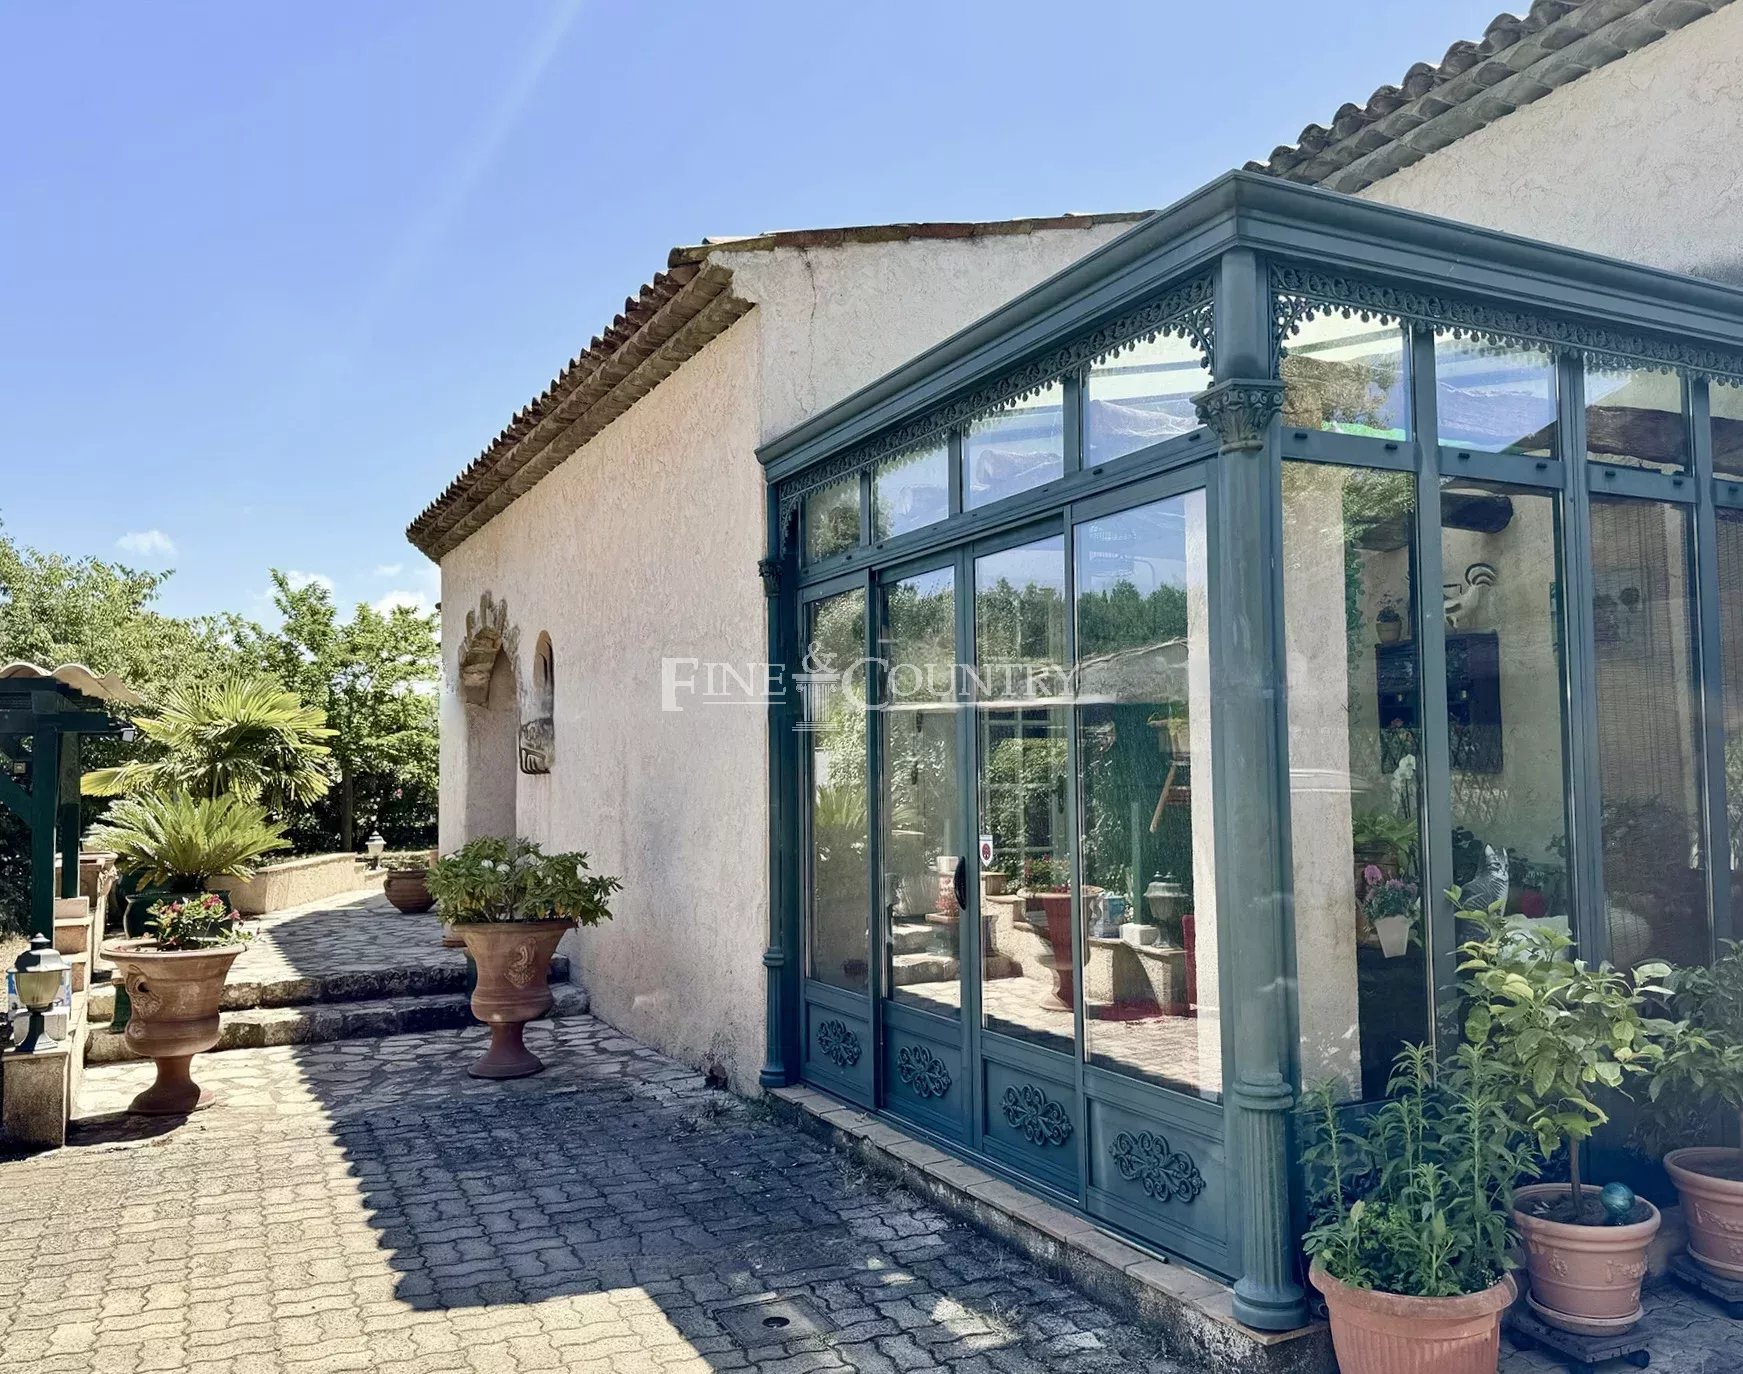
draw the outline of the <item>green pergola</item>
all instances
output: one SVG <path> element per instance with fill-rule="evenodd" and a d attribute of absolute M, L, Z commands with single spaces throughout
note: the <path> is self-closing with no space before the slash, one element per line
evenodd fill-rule
<path fill-rule="evenodd" d="M 71 897 L 78 895 L 80 822 L 80 741 L 85 734 L 114 734 L 123 726 L 108 712 L 111 706 L 137 703 L 141 698 L 113 675 L 98 676 L 78 663 L 48 669 L 18 661 L 0 668 L 0 803 L 23 820 L 29 831 L 31 866 L 30 932 L 53 940 L 55 854 L 61 855 L 62 877 L 58 896 Z"/>

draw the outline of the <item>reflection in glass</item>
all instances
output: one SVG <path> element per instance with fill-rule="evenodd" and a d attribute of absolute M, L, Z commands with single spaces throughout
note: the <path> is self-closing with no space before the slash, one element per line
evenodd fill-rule
<path fill-rule="evenodd" d="M 1087 1048 L 1091 1063 L 1215 1099 L 1221 1095 L 1220 1040 L 1211 792 L 1209 658 L 1204 494 L 1196 491 L 1079 524 L 1075 537 L 1080 804 L 1080 891 L 1085 957 L 1081 960 Z"/>
<path fill-rule="evenodd" d="M 874 468 L 872 483 L 872 536 L 875 541 L 897 536 L 947 518 L 949 511 L 948 441 L 941 439 L 932 444 L 894 454 L 879 461 Z"/>
<path fill-rule="evenodd" d="M 837 987 L 863 993 L 867 985 L 869 879 L 866 710 L 862 664 L 865 656 L 865 594 L 858 588 L 812 603 L 807 614 L 808 660 L 821 668 L 798 679 L 804 710 L 802 731 L 808 755 L 810 868 L 811 877 L 806 948 L 808 977 Z"/>
<path fill-rule="evenodd" d="M 1743 912 L 1743 511 L 1719 508 L 1717 515 L 1718 604 L 1723 685 L 1722 707 L 1725 739 L 1724 756 L 1728 837 L 1728 866 L 1733 914 Z"/>
<path fill-rule="evenodd" d="M 957 890 L 957 866 L 964 862 L 955 701 L 955 577 L 948 567 L 893 583 L 885 588 L 881 657 L 885 660 L 882 888 L 887 943 L 886 990 L 892 1000 L 954 1017 L 960 1011 L 959 932 L 962 912 Z"/>
<path fill-rule="evenodd" d="M 1704 962 L 1710 955 L 1701 827 L 1701 715 L 1695 673 L 1689 512 L 1682 506 L 1594 497 L 1591 503 L 1592 591 L 1608 958 L 1623 969 L 1650 958 L 1682 963 Z"/>
<path fill-rule="evenodd" d="M 1075 1046 L 1074 1015 L 1077 964 L 1072 946 L 1067 753 L 1068 711 L 1060 703 L 1065 685 L 1065 578 L 1063 537 L 1055 536 L 975 560 L 975 615 L 979 833 L 991 836 L 994 856 L 986 871 L 1002 874 L 1003 893 L 988 893 L 982 900 L 982 1010 L 987 1028 L 1067 1051 Z"/>
<path fill-rule="evenodd" d="M 1684 414 L 1682 381 L 1676 374 L 1657 371 L 1597 368 L 1588 365 L 1584 374 L 1587 451 L 1591 460 L 1668 472 L 1682 472 L 1689 464 L 1688 429 Z"/>
<path fill-rule="evenodd" d="M 1462 449 L 1556 457 L 1557 407 L 1554 357 L 1546 350 L 1494 344 L 1437 332 L 1434 338 L 1435 380 L 1440 444 Z"/>
<path fill-rule="evenodd" d="M 1136 342 L 1093 361 L 1086 376 L 1084 411 L 1084 462 L 1091 466 L 1188 433 L 1200 426 L 1191 397 L 1211 387 L 1211 379 L 1196 345 L 1181 338 L 1165 335 Z"/>
<path fill-rule="evenodd" d="M 1713 381 L 1708 386 L 1714 471 L 1719 475 L 1734 478 L 1743 478 L 1743 385 Z"/>
<path fill-rule="evenodd" d="M 1421 866 L 1419 600 L 1416 584 L 1414 476 L 1409 474 L 1292 462 L 1283 464 L 1284 572 L 1291 822 L 1302 1080 L 1335 1079 L 1348 1100 L 1383 1097 L 1393 1057 L 1403 1044 L 1427 1039 L 1430 1019 L 1429 978 Z"/>
<path fill-rule="evenodd" d="M 1486 908 L 1498 900 L 1518 922 L 1545 921 L 1565 935 L 1572 935 L 1566 861 L 1563 652 L 1559 583 L 1561 528 L 1558 497 L 1469 481 L 1445 484 L 1441 501 L 1453 875 L 1467 904 Z"/>
<path fill-rule="evenodd" d="M 859 543 L 860 483 L 858 475 L 854 474 L 827 484 L 804 496 L 802 517 L 805 560 L 810 562 L 853 548 Z"/>
<path fill-rule="evenodd" d="M 1285 389 L 1283 420 L 1285 427 L 1400 439 L 1408 436 L 1409 413 L 1405 331 L 1397 322 L 1343 317 L 1327 307 L 1325 312 L 1299 323 L 1285 341 L 1287 352 L 1281 365 Z"/>
<path fill-rule="evenodd" d="M 1011 496 L 1062 477 L 1064 469 L 1063 386 L 1056 381 L 1007 403 L 994 413 L 972 423 L 966 431 L 963 450 L 964 508 L 971 509 Z"/>

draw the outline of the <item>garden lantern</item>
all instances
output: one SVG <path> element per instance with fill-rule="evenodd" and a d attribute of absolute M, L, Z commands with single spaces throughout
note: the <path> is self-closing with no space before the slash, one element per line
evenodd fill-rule
<path fill-rule="evenodd" d="M 30 1052 L 42 1048 L 53 1048 L 56 1042 L 46 1034 L 44 1016 L 53 1006 L 69 966 L 43 935 L 33 936 L 28 948 L 19 955 L 14 966 L 14 983 L 18 997 L 30 1015 L 28 1032 L 18 1047 L 19 1052 Z"/>
<path fill-rule="evenodd" d="M 365 847 L 370 861 L 370 868 L 378 867 L 386 843 L 379 831 L 375 829 L 366 841 Z"/>

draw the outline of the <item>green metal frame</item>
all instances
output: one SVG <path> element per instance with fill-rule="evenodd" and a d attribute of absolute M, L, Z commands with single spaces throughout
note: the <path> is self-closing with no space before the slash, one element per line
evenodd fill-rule
<path fill-rule="evenodd" d="M 31 861 L 30 932 L 54 939 L 55 871 L 57 852 L 61 862 L 60 897 L 77 897 L 79 889 L 80 789 L 81 735 L 89 733 L 113 733 L 116 724 L 94 700 L 48 678 L 0 679 L 0 777 L 0 804 L 18 816 L 29 828 Z M 14 762 L 26 765 L 29 785 L 21 785 L 9 772 Z M 30 740 L 28 754 L 19 750 L 18 741 Z"/>
<path fill-rule="evenodd" d="M 1709 909 L 1714 940 L 1732 935 L 1727 837 L 1716 512 L 1743 508 L 1743 480 L 1714 476 L 1708 382 L 1743 380 L 1743 291 L 1238 172 L 1211 184 L 758 451 L 768 485 L 769 652 L 772 663 L 797 664 L 798 602 L 809 590 L 837 579 L 866 586 L 870 613 L 884 571 L 958 559 L 958 597 L 972 597 L 970 549 L 1043 520 L 1071 528 L 1073 507 L 1174 471 L 1202 472 L 1210 508 L 1211 620 L 1218 908 L 1224 990 L 1225 1103 L 1211 1115 L 1076 1061 L 1068 1085 L 1076 1097 L 1076 1186 L 987 1148 L 979 1066 L 969 1130 L 934 1133 L 941 1143 L 1089 1211 L 1091 1104 L 1098 1091 L 1137 1119 L 1187 1121 L 1219 1135 L 1236 1189 L 1219 1252 L 1126 1227 L 1235 1278 L 1235 1313 L 1253 1326 L 1283 1329 L 1304 1319 L 1288 1119 L 1299 1085 L 1283 617 L 1281 473 L 1285 459 L 1414 473 L 1419 586 L 1440 586 L 1441 478 L 1466 475 L 1542 493 L 1560 506 L 1570 894 L 1587 954 L 1605 954 L 1591 571 L 1592 496 L 1680 504 L 1692 513 L 1695 642 Z M 1282 428 L 1279 362 L 1285 335 L 1306 304 L 1399 322 L 1412 366 L 1410 438 L 1392 441 Z M 1205 428 L 1113 462 L 1081 466 L 1079 381 L 1083 361 L 1131 322 L 1161 318 L 1206 349 L 1214 385 L 1197 400 Z M 1557 357 L 1559 459 L 1471 452 L 1437 443 L 1433 341 L 1436 328 L 1547 348 Z M 770 1039 L 764 1084 L 790 1083 L 801 1071 L 799 978 L 804 855 L 790 692 L 771 705 Z M 1643 366 L 1682 375 L 1692 445 L 1688 472 L 1666 475 L 1587 460 L 1583 384 L 1586 364 Z M 1063 378 L 1068 440 L 1060 479 L 972 512 L 961 509 L 962 427 L 1013 391 Z M 1445 626 L 1436 603 L 1419 615 L 1426 891 L 1438 892 L 1452 877 Z M 934 433 L 951 436 L 949 518 L 893 539 L 870 540 L 871 461 Z M 859 472 L 862 542 L 802 567 L 797 517 L 804 489 Z M 1430 967 L 1443 1036 L 1453 980 L 1453 924 L 1440 909 Z M 964 1069 L 989 1055 L 967 995 L 961 1037 Z M 965 987 L 978 991 L 978 926 L 963 960 Z M 874 882 L 871 968 L 881 966 Z M 1039 1071 L 1031 1046 L 1004 1057 Z M 964 776 L 973 779 L 973 731 L 967 727 Z M 880 1016 L 875 972 L 868 1017 Z M 874 1064 L 868 1103 L 881 1106 Z M 883 1055 L 881 1030 L 865 1050 Z"/>

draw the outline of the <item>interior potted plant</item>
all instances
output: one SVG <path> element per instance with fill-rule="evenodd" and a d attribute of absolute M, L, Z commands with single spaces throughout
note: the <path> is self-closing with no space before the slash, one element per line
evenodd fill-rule
<path fill-rule="evenodd" d="M 1367 926 L 1373 930 L 1385 958 L 1399 958 L 1407 953 L 1420 912 L 1419 886 L 1409 878 L 1385 875 L 1377 865 L 1368 865 L 1363 872 L 1364 887 L 1360 903 L 1361 914 Z"/>
<path fill-rule="evenodd" d="M 1649 1086 L 1649 1098 L 1672 1115 L 1695 1124 L 1697 1132 L 1715 1126 L 1716 1108 L 1723 1107 L 1743 1121 L 1743 945 L 1726 941 L 1720 958 L 1711 967 L 1677 968 L 1668 980 L 1672 990 L 1669 1006 L 1681 1024 Z M 1743 1281 L 1743 1150 L 1709 1144 L 1674 1149 L 1664 1156 L 1664 1165 L 1677 1189 L 1689 1234 L 1688 1250 L 1691 1258 L 1726 1281 Z"/>
<path fill-rule="evenodd" d="M 1510 1219 L 1514 1180 L 1533 1166 L 1529 1137 L 1510 1112 L 1512 1084 L 1468 1045 L 1438 1072 L 1429 1046 L 1406 1046 L 1396 1059 L 1385 1105 L 1347 1126 L 1334 1081 L 1311 1089 L 1304 1102 L 1313 1139 L 1303 1153 L 1313 1210 L 1304 1245 L 1312 1260 L 1310 1279 L 1326 1300 L 1338 1367 L 1345 1374 L 1495 1374 L 1501 1322 L 1515 1296 Z"/>
<path fill-rule="evenodd" d="M 489 1049 L 468 1071 L 476 1078 L 514 1078 L 537 1073 L 545 1066 L 524 1044 L 524 1024 L 546 1014 L 554 1002 L 548 986 L 550 961 L 563 934 L 577 926 L 591 926 L 611 916 L 607 900 L 622 887 L 617 878 L 591 873 L 584 853 L 543 854 L 537 844 L 520 838 L 481 837 L 433 864 L 426 882 L 439 903 L 441 920 L 459 933 L 478 973 L 470 1004 L 475 1017 L 492 1028 Z"/>
<path fill-rule="evenodd" d="M 209 1103 L 209 1096 L 191 1078 L 190 1067 L 193 1056 L 216 1045 L 220 1031 L 219 1005 L 226 976 L 249 936 L 223 894 L 203 892 L 162 899 L 150 908 L 147 937 L 104 946 L 104 953 L 114 966 L 130 999 L 131 1011 L 123 1036 L 129 1049 L 156 1062 L 156 1080 L 130 1102 L 130 1112 L 146 1115 L 185 1115 Z"/>
<path fill-rule="evenodd" d="M 1622 1091 L 1625 1080 L 1658 1065 L 1674 1026 L 1642 1011 L 1647 997 L 1664 997 L 1668 965 L 1643 962 L 1626 975 L 1603 963 L 1595 968 L 1565 955 L 1571 941 L 1557 929 L 1508 922 L 1499 899 L 1486 910 L 1461 910 L 1459 919 L 1477 922 L 1481 934 L 1460 946 L 1467 1040 L 1512 1079 L 1528 1125 L 1546 1159 L 1565 1143 L 1568 1153 L 1569 1183 L 1537 1183 L 1517 1191 L 1515 1221 L 1525 1244 L 1532 1308 L 1546 1323 L 1589 1336 L 1624 1332 L 1638 1322 L 1647 1249 L 1660 1224 L 1659 1209 L 1625 1189 L 1597 1191 L 1582 1179 L 1582 1145 L 1609 1117 L 1596 1098 L 1604 1089 Z"/>
<path fill-rule="evenodd" d="M 417 914 L 430 911 L 435 904 L 435 898 L 431 893 L 427 884 L 428 864 L 421 857 L 413 859 L 393 859 L 388 861 L 384 887 L 384 896 L 400 913 Z"/>

